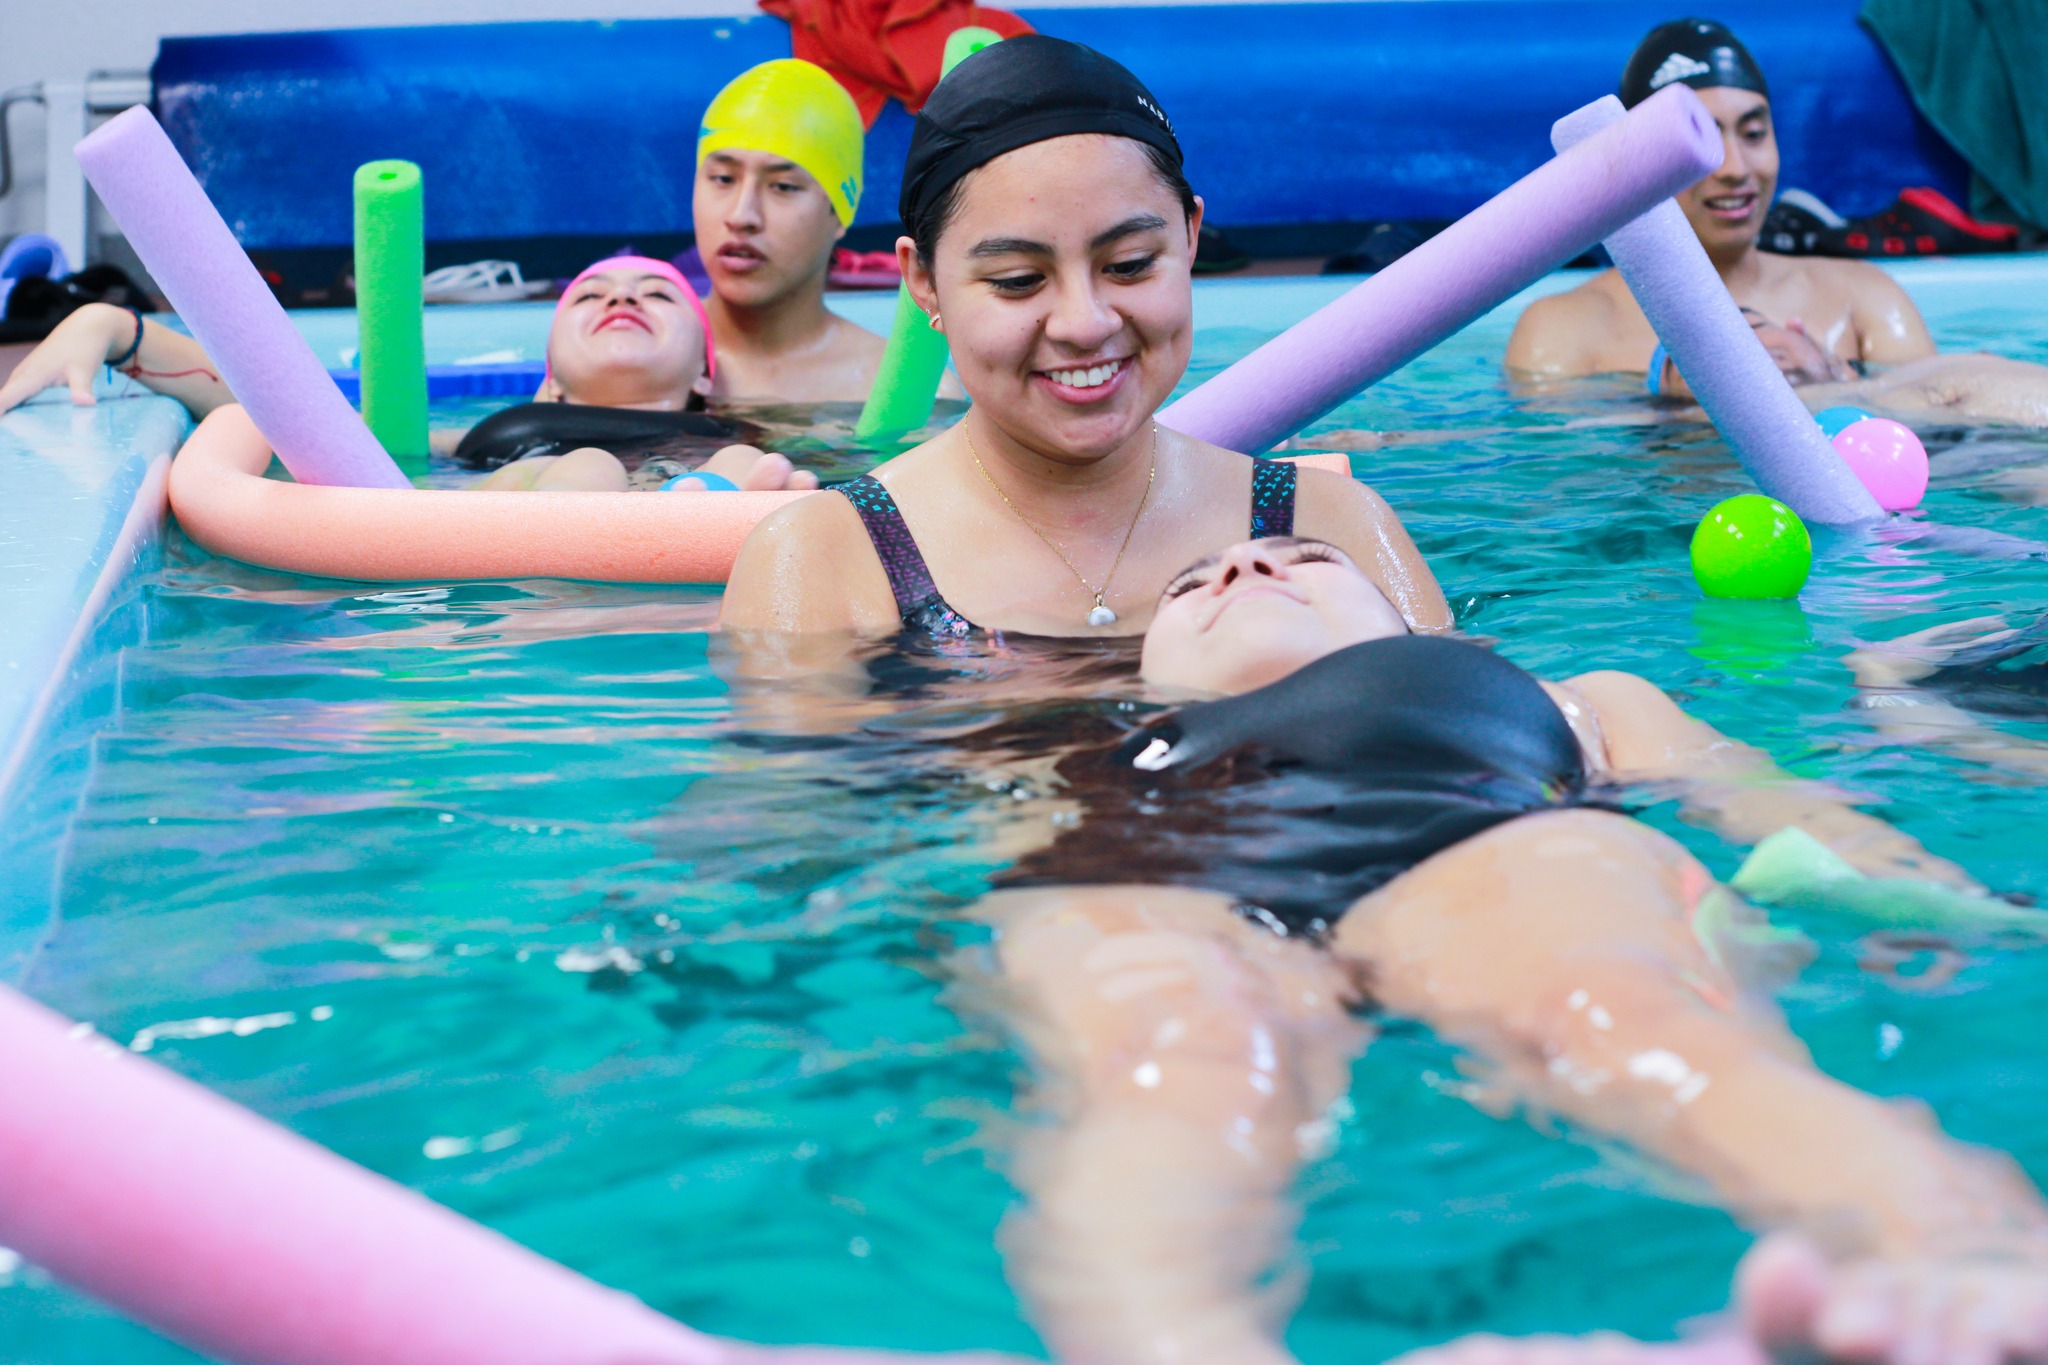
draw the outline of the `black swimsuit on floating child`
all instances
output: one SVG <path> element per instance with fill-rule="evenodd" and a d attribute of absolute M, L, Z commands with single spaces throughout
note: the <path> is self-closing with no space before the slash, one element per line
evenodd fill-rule
<path fill-rule="evenodd" d="M 468 468 L 493 469 L 524 458 L 561 455 L 578 448 L 593 447 L 608 451 L 631 469 L 652 458 L 665 457 L 695 466 L 718 450 L 736 443 L 751 443 L 761 435 L 759 427 L 702 411 L 643 410 L 557 402 L 532 402 L 510 406 L 484 419 L 464 435 L 454 454 L 456 462 Z"/>
<path fill-rule="evenodd" d="M 1183 709 L 1111 746 L 1073 751 L 1056 766 L 1067 793 L 1083 805 L 1082 818 L 998 880 L 1001 885 L 1171 884 L 1229 894 L 1249 917 L 1283 932 L 1321 935 L 1361 898 L 1437 853 L 1524 814 L 1585 803 L 1586 777 L 1581 747 L 1562 713 L 1535 677 L 1480 646 L 1439 636 L 1397 636 L 1346 647 L 1252 693 Z"/>
<path fill-rule="evenodd" d="M 978 629 L 944 600 L 907 525 L 888 490 L 872 476 L 862 476 L 834 489 L 847 497 L 862 520 L 889 581 L 904 629 L 918 634 L 958 638 L 976 633 Z M 1298 470 L 1290 462 L 1260 459 L 1254 463 L 1249 524 L 1249 539 L 1292 535 Z"/>

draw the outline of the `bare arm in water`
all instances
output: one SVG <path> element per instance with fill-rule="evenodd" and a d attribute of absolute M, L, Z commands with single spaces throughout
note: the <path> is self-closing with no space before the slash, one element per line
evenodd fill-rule
<path fill-rule="evenodd" d="M 1906 421 L 1950 421 L 1981 425 L 2048 427 L 2048 367 L 1987 354 L 1942 354 L 1900 364 L 1861 381 L 1813 385 L 1801 392 L 1808 405 L 1817 409 L 1840 404 L 1856 405 Z"/>
<path fill-rule="evenodd" d="M 1876 731 L 1893 742 L 1935 748 L 1974 763 L 2039 779 L 2048 777 L 2048 745 L 2001 729 L 1935 691 L 1917 686 L 1944 665 L 1964 646 L 1996 643 L 2016 635 L 2000 617 L 1983 617 L 1930 628 L 1854 651 L 1846 657 L 1861 694 L 1859 699 Z M 2042 699 L 2043 711 L 2048 714 L 2048 698 Z"/>
<path fill-rule="evenodd" d="M 1684 816 L 1736 844 L 1754 844 L 1789 826 L 1803 829 L 1868 876 L 1922 879 L 1968 890 L 1982 889 L 1963 869 L 1928 852 L 1917 840 L 1882 820 L 1858 810 L 1843 794 L 1823 783 L 1802 779 L 1780 769 L 1764 751 L 1729 738 L 1683 711 L 1660 688 L 1633 674 L 1602 670 L 1547 687 L 1580 736 L 1594 772 L 1624 781 L 1669 781 L 1675 786 Z"/>

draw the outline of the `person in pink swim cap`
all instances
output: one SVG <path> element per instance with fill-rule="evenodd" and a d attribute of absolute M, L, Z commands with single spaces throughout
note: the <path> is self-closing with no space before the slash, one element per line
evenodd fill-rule
<path fill-rule="evenodd" d="M 478 486 L 494 489 L 623 490 L 628 486 L 627 468 L 613 451 L 661 437 L 671 425 L 700 444 L 723 447 L 674 485 L 679 492 L 709 489 L 805 489 L 817 486 L 815 476 L 794 470 L 787 458 L 728 443 L 752 432 L 745 424 L 721 423 L 702 412 L 716 371 L 715 348 L 703 303 L 680 272 L 665 262 L 633 255 L 599 260 L 576 276 L 558 304 L 547 344 L 548 373 L 534 402 L 489 417 L 454 448 L 461 463 L 494 471 Z M 155 392 L 177 399 L 198 419 L 234 399 L 198 341 L 121 308 L 92 303 L 74 313 L 17 365 L 0 390 L 0 413 L 49 387 L 67 386 L 75 403 L 90 405 L 95 374 L 106 365 Z M 619 418 L 630 412 L 646 413 L 645 431 L 625 432 Z M 696 421 L 688 432 L 656 415 L 689 413 Z M 516 431 L 520 440 L 490 439 Z"/>
<path fill-rule="evenodd" d="M 683 274 L 668 262 L 627 254 L 601 260 L 584 269 L 563 290 L 550 331 L 547 352 L 548 375 L 536 397 L 541 400 L 654 410 L 702 408 L 716 372 L 716 353 L 703 303 Z"/>
<path fill-rule="evenodd" d="M 575 276 L 560 298 L 547 343 L 547 374 L 533 404 L 496 415 L 472 431 L 457 449 L 457 458 L 466 464 L 498 467 L 478 486 L 496 490 L 624 491 L 629 481 L 627 468 L 614 452 L 595 444 L 564 444 L 603 441 L 614 425 L 592 409 L 679 414 L 703 410 L 717 371 L 716 348 L 703 304 L 685 277 L 669 263 L 641 256 L 620 256 L 598 261 Z M 677 491 L 809 489 L 817 486 L 815 475 L 794 470 L 787 458 L 731 445 L 670 485 Z M 525 454 L 501 463 L 499 458 L 538 438 L 550 441 L 549 453 Z"/>

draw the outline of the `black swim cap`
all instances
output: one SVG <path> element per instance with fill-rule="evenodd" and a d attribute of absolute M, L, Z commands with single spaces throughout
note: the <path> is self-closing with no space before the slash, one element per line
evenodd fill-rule
<path fill-rule="evenodd" d="M 900 216 L 906 225 L 917 223 L 962 177 L 1009 151 L 1061 136 L 1095 133 L 1127 137 L 1161 151 L 1177 169 L 1183 156 L 1170 121 L 1141 82 L 1120 64 L 1086 46 L 1041 34 L 1026 34 L 996 43 L 966 59 L 941 81 L 916 118 L 899 201 Z"/>
<path fill-rule="evenodd" d="M 1678 83 L 1697 89 L 1728 87 L 1749 90 L 1769 97 L 1762 70 L 1738 38 L 1722 24 L 1709 20 L 1689 18 L 1663 24 L 1648 33 L 1627 64 L 1617 93 L 1625 106 L 1633 108 L 1667 85 Z"/>

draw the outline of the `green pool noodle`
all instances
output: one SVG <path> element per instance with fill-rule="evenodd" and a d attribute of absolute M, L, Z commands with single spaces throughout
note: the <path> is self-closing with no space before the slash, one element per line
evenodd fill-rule
<path fill-rule="evenodd" d="M 1956 933 L 2022 933 L 2048 940 L 2048 912 L 2013 905 L 1993 897 L 1913 879 L 1868 877 L 1802 829 L 1787 827 L 1757 844 L 1729 884 L 1748 899 L 1775 907 L 1828 911 L 1856 916 L 1888 929 Z"/>
<path fill-rule="evenodd" d="M 428 399 L 423 330 L 424 244 L 422 178 L 419 166 L 403 160 L 379 160 L 362 165 L 354 175 L 354 259 L 358 318 L 361 407 L 364 420 L 386 451 L 403 465 L 424 466 L 428 453 Z"/>
<path fill-rule="evenodd" d="M 900 286 L 889 339 L 874 382 L 855 429 L 856 439 L 869 444 L 891 441 L 922 426 L 929 420 L 949 357 L 947 339 L 933 328 L 905 285 Z M 1001 40 L 999 35 L 989 29 L 970 26 L 954 31 L 947 40 L 942 65 L 942 77 L 967 57 Z"/>
<path fill-rule="evenodd" d="M 969 25 L 961 27 L 949 35 L 943 50 L 941 78 L 950 73 L 960 62 L 984 49 L 1002 41 L 1002 36 L 990 28 Z"/>

